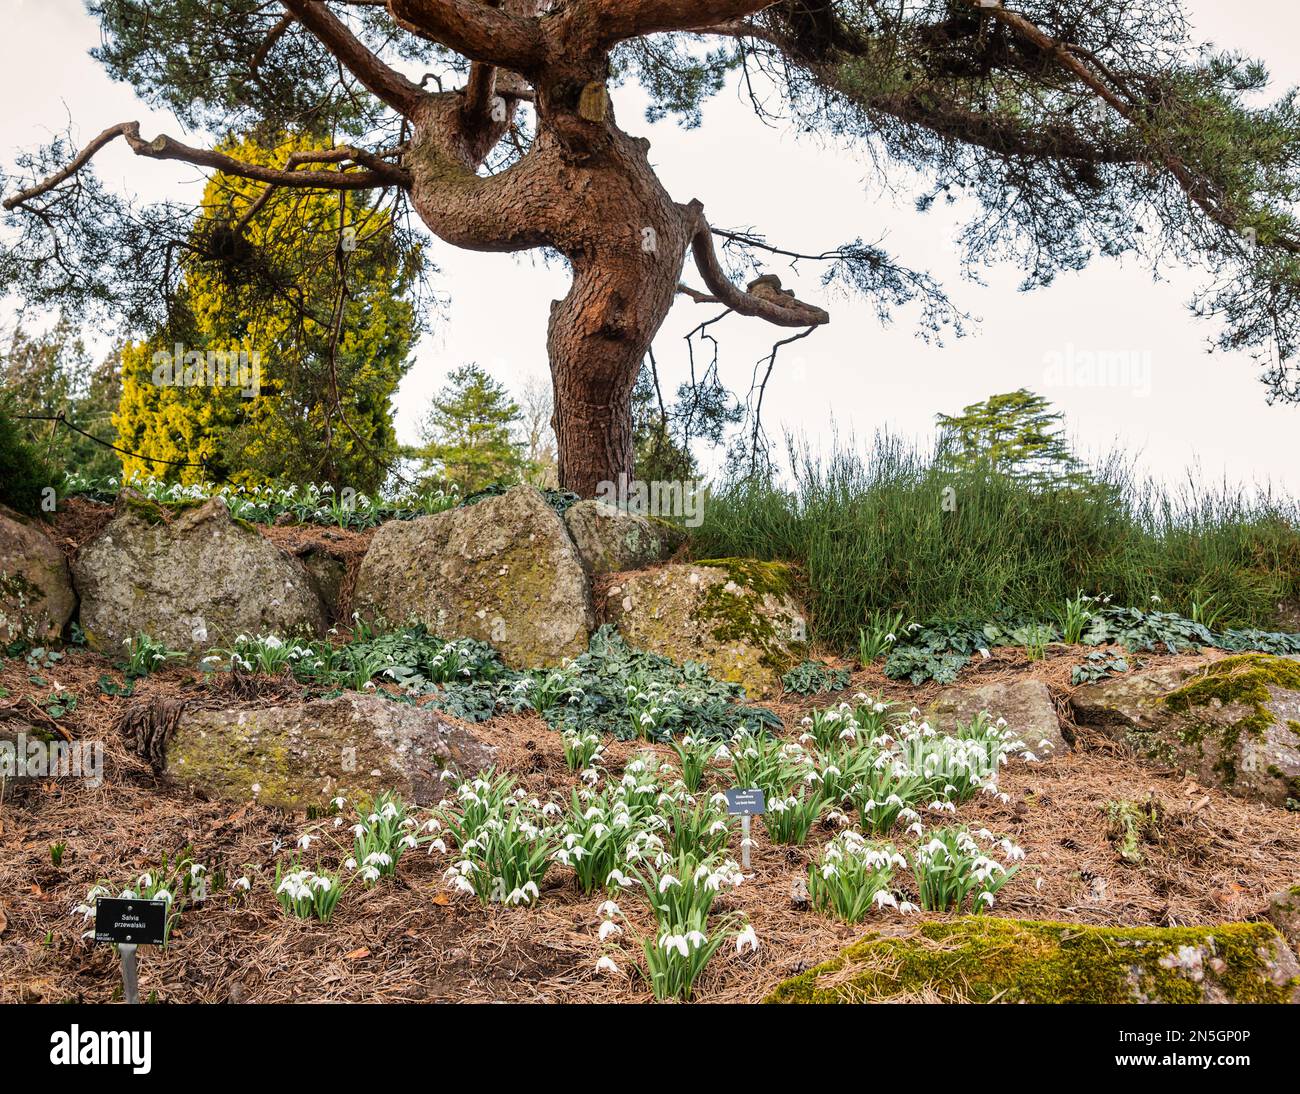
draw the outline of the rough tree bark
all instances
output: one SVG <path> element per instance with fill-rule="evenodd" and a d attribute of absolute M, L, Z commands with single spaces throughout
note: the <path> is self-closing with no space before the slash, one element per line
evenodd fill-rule
<path fill-rule="evenodd" d="M 378 98 L 409 121 L 411 136 L 405 147 L 384 155 L 347 148 L 317 156 L 315 170 L 260 168 L 255 176 L 231 158 L 186 146 L 164 136 L 145 142 L 134 122 L 107 129 L 61 173 L 5 202 L 10 209 L 49 191 L 78 170 L 100 147 L 121 135 L 139 156 L 183 159 L 278 186 L 312 186 L 340 189 L 399 185 L 408 191 L 416 213 L 435 235 L 454 246 L 481 251 L 518 251 L 550 246 L 568 258 L 573 274 L 570 292 L 552 306 L 547 339 L 553 389 L 560 484 L 585 496 L 634 472 L 630 397 L 643 361 L 678 292 L 686 256 L 692 252 L 707 290 L 689 295 L 785 326 L 809 327 L 829 321 L 827 312 L 786 296 L 758 297 L 730 284 L 717 260 L 701 205 L 675 203 L 654 173 L 648 158 L 649 143 L 619 129 L 606 91 L 611 51 L 620 40 L 661 31 L 702 29 L 743 17 L 767 7 L 767 0 L 387 0 L 387 11 L 401 28 L 455 51 L 473 62 L 464 89 L 429 93 L 381 61 L 322 0 L 279 0 L 287 15 L 311 33 Z M 536 117 L 534 142 L 511 167 L 494 174 L 481 173 L 488 155 L 510 132 L 521 103 L 532 102 Z M 268 49 L 285 34 L 280 26 Z"/>

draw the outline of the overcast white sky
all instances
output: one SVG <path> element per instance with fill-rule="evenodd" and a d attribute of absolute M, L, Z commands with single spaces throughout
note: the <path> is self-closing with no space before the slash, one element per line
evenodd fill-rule
<path fill-rule="evenodd" d="M 1028 296 L 1014 291 L 1020 272 L 1008 267 L 985 270 L 983 286 L 961 281 L 951 246 L 951 223 L 939 213 L 921 217 L 910 210 L 910 195 L 881 195 L 860 155 L 759 123 L 731 89 L 706 107 L 704 127 L 688 133 L 669 121 L 652 126 L 644 121 L 637 90 L 616 96 L 620 125 L 652 141 L 652 158 L 675 199 L 701 198 L 715 226 L 751 227 L 785 248 L 815 252 L 857 236 L 879 241 L 900 260 L 940 276 L 960 305 L 983 320 L 971 336 L 935 348 L 913 337 L 907 312 L 883 330 L 865 301 L 831 298 L 832 323 L 790 349 L 768 390 L 765 418 L 774 437 L 783 427 L 824 438 L 832 424 L 863 437 L 884 426 L 920 440 L 931 436 L 936 411 L 953 411 L 990 394 L 1027 386 L 1044 394 L 1066 413 L 1070 432 L 1085 453 L 1120 446 L 1138 455 L 1149 474 L 1172 483 L 1196 469 L 1199 478 L 1279 486 L 1300 495 L 1299 407 L 1268 406 L 1250 359 L 1204 352 L 1213 328 L 1189 317 L 1185 305 L 1200 278 L 1191 270 L 1158 284 L 1141 264 L 1106 260 Z M 442 272 L 435 287 L 451 298 L 450 312 L 421 343 L 397 401 L 399 431 L 407 440 L 431 395 L 455 366 L 474 360 L 515 389 L 546 369 L 544 342 L 548 303 L 567 291 L 565 273 L 529 259 L 461 252 L 435 241 L 433 255 Z M 0 157 L 8 166 L 17 150 L 41 144 L 71 123 L 82 142 L 118 120 L 139 119 L 145 132 L 182 132 L 175 120 L 144 109 L 127 86 L 111 82 L 87 55 L 99 33 L 80 0 L 0 0 L 6 33 L 0 40 Z M 1189 0 L 1201 38 L 1258 55 L 1270 65 L 1278 88 L 1300 84 L 1300 8 L 1291 0 Z M 198 197 L 201 180 L 191 167 L 138 161 L 119 143 L 94 161 L 104 181 L 145 198 Z M 1149 384 L 1098 386 L 1063 383 L 1048 373 L 1052 358 L 1073 351 L 1127 352 L 1150 367 Z M 755 361 L 769 350 L 775 330 L 760 321 L 732 316 L 721 325 L 723 378 L 744 393 Z M 685 368 L 684 333 L 715 310 L 680 300 L 655 346 L 667 387 L 674 388 Z M 820 300 L 813 266 L 796 277 L 779 270 L 804 299 Z"/>

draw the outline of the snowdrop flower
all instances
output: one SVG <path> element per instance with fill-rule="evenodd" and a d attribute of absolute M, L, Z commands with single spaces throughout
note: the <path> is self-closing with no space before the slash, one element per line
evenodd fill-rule
<path fill-rule="evenodd" d="M 744 953 L 747 949 L 751 951 L 757 951 L 760 944 L 752 925 L 747 924 L 745 928 L 736 938 L 736 947 L 737 953 Z"/>
<path fill-rule="evenodd" d="M 658 887 L 658 892 L 662 894 L 672 887 L 678 887 L 681 883 L 676 877 L 670 874 L 665 874 L 660 880 Z"/>
<path fill-rule="evenodd" d="M 232 883 L 232 889 L 248 892 L 251 888 L 251 884 L 250 879 L 246 876 L 242 876 Z"/>
<path fill-rule="evenodd" d="M 620 970 L 616 963 L 607 955 L 601 957 L 596 964 L 596 971 L 614 974 L 619 974 Z"/>
<path fill-rule="evenodd" d="M 600 941 L 604 942 L 611 936 L 621 935 L 623 932 L 621 927 L 611 919 L 607 919 L 602 922 L 598 932 Z"/>
<path fill-rule="evenodd" d="M 611 918 L 621 914 L 621 910 L 617 904 L 612 900 L 606 900 L 599 905 L 597 909 L 597 914 Z"/>
<path fill-rule="evenodd" d="M 305 833 L 298 839 L 297 844 L 298 847 L 305 850 L 310 848 L 310 846 L 314 839 L 319 838 L 307 833 Z"/>
<path fill-rule="evenodd" d="M 686 937 L 682 935 L 670 934 L 666 934 L 660 938 L 659 946 L 669 952 L 674 950 L 679 953 L 681 957 L 689 957 L 689 949 Z"/>

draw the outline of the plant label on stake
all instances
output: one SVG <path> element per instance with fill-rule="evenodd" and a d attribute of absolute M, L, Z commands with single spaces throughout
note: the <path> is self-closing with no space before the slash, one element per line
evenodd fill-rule
<path fill-rule="evenodd" d="M 732 815 L 740 815 L 742 819 L 742 868 L 746 870 L 750 869 L 751 859 L 751 816 L 765 814 L 765 796 L 763 790 L 756 788 L 748 789 L 731 789 L 724 792 L 727 802 L 727 812 Z"/>
<path fill-rule="evenodd" d="M 166 922 L 168 905 L 165 901 L 111 898 L 100 898 L 96 901 L 94 942 L 117 944 L 121 963 L 125 1002 L 139 1003 L 136 957 L 136 950 L 139 945 L 163 945 L 165 941 Z"/>

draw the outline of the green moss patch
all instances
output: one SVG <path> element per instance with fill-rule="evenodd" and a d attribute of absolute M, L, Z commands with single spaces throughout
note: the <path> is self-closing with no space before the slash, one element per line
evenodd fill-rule
<path fill-rule="evenodd" d="M 1262 654 L 1244 654 L 1225 658 L 1210 665 L 1181 687 L 1159 700 L 1167 708 L 1188 718 L 1191 724 L 1179 734 L 1186 745 L 1200 745 L 1207 732 L 1215 732 L 1225 753 L 1236 747 L 1242 733 L 1257 739 L 1262 737 L 1274 723 L 1274 715 L 1268 708 L 1273 688 L 1300 691 L 1300 663 L 1288 659 Z M 1197 712 L 1212 707 L 1225 707 L 1233 704 L 1250 707 L 1250 713 L 1225 725 L 1197 717 Z"/>
<path fill-rule="evenodd" d="M 1164 928 L 1101 927 L 980 917 L 930 923 L 905 936 L 868 935 L 836 958 L 778 986 L 765 1001 L 784 1003 L 857 1003 L 894 1000 L 942 1000 L 946 1002 L 1109 1003 L 1155 1002 L 1198 1003 L 1224 998 L 1241 1003 L 1286 1003 L 1300 986 L 1300 976 L 1275 984 L 1269 962 L 1283 948 L 1279 934 L 1269 924 L 1232 924 L 1210 927 Z"/>
<path fill-rule="evenodd" d="M 695 561 L 693 565 L 723 570 L 735 584 L 746 586 L 760 595 L 784 596 L 792 594 L 797 584 L 798 569 L 790 563 L 767 561 L 749 558 L 722 558 Z"/>

